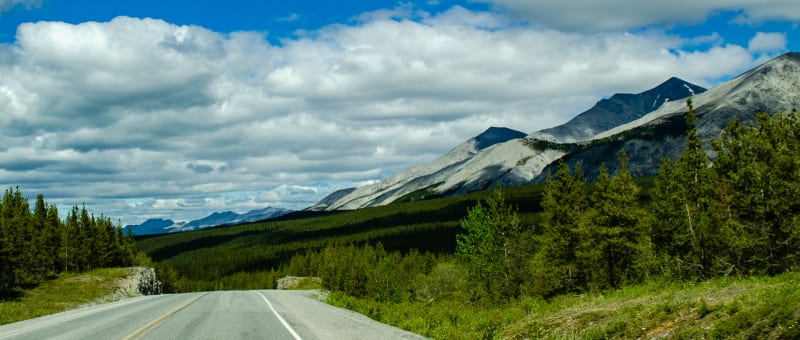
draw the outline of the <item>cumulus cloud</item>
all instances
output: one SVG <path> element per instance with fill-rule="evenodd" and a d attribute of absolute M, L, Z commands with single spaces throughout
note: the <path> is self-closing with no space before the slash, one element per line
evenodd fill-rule
<path fill-rule="evenodd" d="M 698 1 L 688 0 L 666 1 L 639 1 L 617 0 L 596 1 L 592 0 L 541 0 L 537 1 L 519 0 L 484 0 L 509 11 L 519 18 L 537 24 L 561 30 L 590 32 L 599 30 L 604 31 L 633 29 L 651 25 L 697 23 L 706 19 L 709 15 L 722 11 L 742 12 L 737 21 L 755 23 L 768 20 L 800 21 L 800 2 L 789 0 L 752 1 L 746 0 L 716 0 Z"/>
<path fill-rule="evenodd" d="M 754 59 L 746 47 L 720 44 L 704 52 L 683 49 L 693 41 L 658 33 L 582 33 L 518 26 L 501 14 L 455 8 L 433 15 L 403 7 L 398 9 L 364 14 L 359 22 L 327 26 L 272 46 L 261 33 L 241 32 L 222 34 L 197 26 L 180 26 L 159 20 L 121 17 L 109 21 L 75 24 L 45 22 L 21 24 L 14 43 L 0 46 L 0 185 L 20 185 L 25 192 L 44 194 L 58 203 L 72 204 L 83 202 L 127 223 L 137 223 L 146 217 L 196 218 L 215 210 L 247 211 L 270 204 L 303 209 L 335 189 L 382 178 L 435 157 L 491 126 L 505 126 L 529 132 L 562 123 L 611 92 L 639 92 L 675 76 L 707 86 L 753 65 Z M 768 46 L 773 36 L 756 37 L 749 48 Z"/>
<path fill-rule="evenodd" d="M 777 32 L 771 33 L 758 32 L 748 43 L 748 50 L 753 53 L 766 52 L 784 52 L 787 48 L 787 41 L 786 34 Z"/>

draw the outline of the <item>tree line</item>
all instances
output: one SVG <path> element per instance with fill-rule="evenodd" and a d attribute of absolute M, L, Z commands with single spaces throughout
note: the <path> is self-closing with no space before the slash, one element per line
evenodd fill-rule
<path fill-rule="evenodd" d="M 136 248 L 132 235 L 123 233 L 122 228 L 115 226 L 109 218 L 102 215 L 97 217 L 87 211 L 85 206 L 79 209 L 76 205 L 68 212 L 65 220 L 61 221 L 56 205 L 46 203 L 42 194 L 37 196 L 33 209 L 20 190 L 16 188 L 6 190 L 0 202 L 0 296 L 9 294 L 18 288 L 34 284 L 63 272 L 81 272 L 104 267 L 129 266 L 134 262 Z"/>

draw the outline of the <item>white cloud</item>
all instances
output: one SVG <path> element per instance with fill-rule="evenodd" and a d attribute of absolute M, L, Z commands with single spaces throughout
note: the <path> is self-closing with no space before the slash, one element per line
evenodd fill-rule
<path fill-rule="evenodd" d="M 719 44 L 704 52 L 683 49 L 696 42 L 658 33 L 566 33 L 548 29 L 515 26 L 498 14 L 470 11 L 459 7 L 434 15 L 403 8 L 365 14 L 358 23 L 329 26 L 271 46 L 261 33 L 239 32 L 224 35 L 197 26 L 177 26 L 160 20 L 120 17 L 108 22 L 67 23 L 43 22 L 20 25 L 15 42 L 0 47 L 0 186 L 18 185 L 32 195 L 39 193 L 65 204 L 84 202 L 130 224 L 152 216 L 192 219 L 213 209 L 245 211 L 269 202 L 299 209 L 348 184 L 375 180 L 433 158 L 491 126 L 506 126 L 528 132 L 560 124 L 612 92 L 639 92 L 674 76 L 706 85 L 751 67 L 755 59 L 743 46 Z M 760 37 L 748 46 L 768 45 Z"/>
<path fill-rule="evenodd" d="M 648 1 L 610 0 L 601 1 L 589 0 L 484 0 L 507 10 L 520 19 L 528 20 L 532 23 L 562 30 L 590 32 L 594 31 L 621 30 L 644 27 L 649 25 L 698 23 L 704 21 L 708 16 L 721 11 L 742 11 L 739 21 L 754 23 L 769 20 L 800 21 L 800 2 L 793 0 L 776 0 L 760 1 L 738 0 L 714 0 L 698 1 L 692 0 Z"/>
<path fill-rule="evenodd" d="M 748 50 L 753 53 L 766 52 L 782 52 L 787 50 L 787 41 L 786 34 L 777 32 L 771 33 L 758 32 L 748 43 Z"/>
<path fill-rule="evenodd" d="M 789 21 L 796 22 L 800 21 L 800 3 L 793 0 L 778 0 L 756 1 L 748 1 L 740 0 L 735 2 L 744 12 L 737 21 L 752 24 L 756 24 L 768 20 Z"/>
<path fill-rule="evenodd" d="M 290 13 L 289 15 L 282 17 L 277 18 L 277 21 L 280 22 L 293 22 L 297 21 L 301 19 L 300 15 L 296 13 Z"/>

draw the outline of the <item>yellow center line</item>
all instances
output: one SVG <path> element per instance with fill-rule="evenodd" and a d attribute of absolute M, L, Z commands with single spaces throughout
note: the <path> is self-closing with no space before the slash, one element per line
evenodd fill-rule
<path fill-rule="evenodd" d="M 122 339 L 127 340 L 138 339 L 140 338 L 171 316 L 175 314 L 195 302 L 209 294 L 207 293 L 203 293 L 194 298 L 182 305 L 162 315 L 146 324 L 133 332 L 127 336 Z"/>

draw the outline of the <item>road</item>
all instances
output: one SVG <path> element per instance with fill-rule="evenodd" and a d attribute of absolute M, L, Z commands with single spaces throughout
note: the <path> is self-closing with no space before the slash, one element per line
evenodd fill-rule
<path fill-rule="evenodd" d="M 228 291 L 146 296 L 132 298 L 112 303 L 82 308 L 7 325 L 0 326 L 0 340 L 12 339 L 293 339 L 422 339 L 421 336 L 379 323 L 364 316 L 347 310 L 328 305 L 312 297 L 313 292 L 297 291 L 260 290 L 256 291 Z"/>

